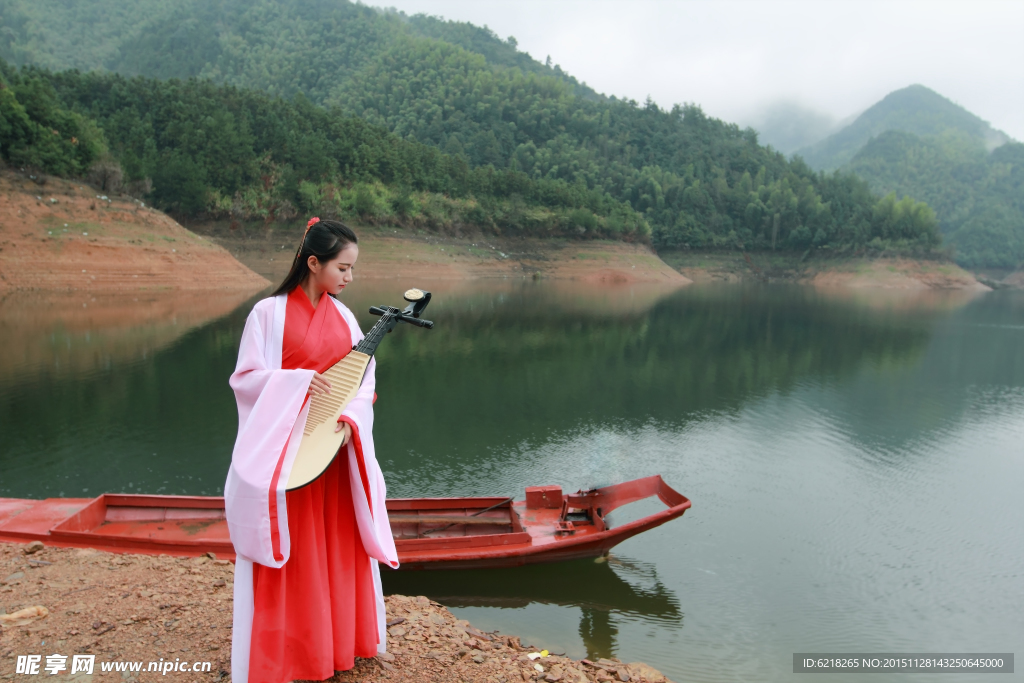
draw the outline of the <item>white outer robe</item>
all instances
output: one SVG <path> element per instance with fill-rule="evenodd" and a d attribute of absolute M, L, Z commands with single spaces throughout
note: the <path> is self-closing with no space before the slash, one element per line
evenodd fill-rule
<path fill-rule="evenodd" d="M 235 394 L 239 415 L 239 428 L 225 487 L 226 516 L 231 540 L 236 551 L 232 652 L 232 680 L 236 683 L 247 683 L 254 605 L 253 562 L 277 569 L 287 563 L 290 553 L 286 498 L 286 486 L 305 425 L 309 407 L 305 400 L 314 369 L 281 369 L 287 294 L 259 301 L 248 316 L 240 344 L 238 363 L 229 383 Z M 386 621 L 378 561 L 397 569 L 399 562 L 385 507 L 386 491 L 383 475 L 376 459 L 372 434 L 375 381 L 375 359 L 371 359 L 360 389 L 343 414 L 353 420 L 358 430 L 371 497 L 369 502 L 362 486 L 352 438 L 337 456 L 347 460 L 357 526 L 365 550 L 370 559 L 376 599 L 379 652 L 386 651 Z M 321 303 L 336 305 L 350 329 L 353 345 L 364 337 L 351 311 L 331 296 Z M 275 557 L 272 538 L 271 497 L 276 501 L 279 554 Z M 280 471 L 275 482 L 274 473 L 280 463 Z"/>

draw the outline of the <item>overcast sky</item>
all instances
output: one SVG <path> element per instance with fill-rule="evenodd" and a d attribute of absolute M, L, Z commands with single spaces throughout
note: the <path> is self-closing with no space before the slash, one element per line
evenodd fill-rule
<path fill-rule="evenodd" d="M 363 0 L 368 4 L 394 7 L 409 14 L 425 13 L 487 26 L 503 38 L 513 35 L 521 48 L 542 62 L 546 57 L 599 92 L 642 101 L 649 95 L 662 107 L 684 102 L 698 103 L 712 116 L 743 124 L 754 123 L 763 109 L 780 101 L 793 102 L 840 119 L 855 115 L 892 91 L 914 83 L 926 85 L 1019 140 L 1024 140 L 1024 0 L 919 1 L 823 0 L 805 1 L 737 0 Z"/>

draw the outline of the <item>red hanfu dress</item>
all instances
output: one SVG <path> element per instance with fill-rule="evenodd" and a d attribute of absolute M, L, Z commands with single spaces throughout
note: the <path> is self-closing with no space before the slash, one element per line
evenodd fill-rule
<path fill-rule="evenodd" d="M 253 564 L 254 607 L 249 665 L 249 683 L 283 683 L 298 679 L 321 680 L 353 667 L 355 657 L 374 657 L 378 649 L 378 629 L 371 561 L 364 548 L 357 525 L 347 464 L 338 456 L 323 475 L 309 485 L 286 493 L 288 530 L 291 541 L 290 558 L 279 569 Z M 322 373 L 353 349 L 349 327 L 334 304 L 324 294 L 315 309 L 301 287 L 288 294 L 282 349 L 282 369 L 312 369 Z M 358 468 L 368 500 L 371 495 L 365 466 L 357 447 Z M 359 439 L 356 425 L 350 421 L 354 439 Z"/>

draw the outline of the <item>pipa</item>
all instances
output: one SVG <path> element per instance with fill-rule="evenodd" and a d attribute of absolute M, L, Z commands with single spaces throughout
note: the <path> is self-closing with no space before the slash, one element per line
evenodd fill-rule
<path fill-rule="evenodd" d="M 312 482 L 326 471 L 341 447 L 343 433 L 335 431 L 339 418 L 359 390 L 368 364 L 381 340 L 401 321 L 429 329 L 433 327 L 433 322 L 419 319 L 431 298 L 431 293 L 414 288 L 405 292 L 404 297 L 409 304 L 404 310 L 389 306 L 371 307 L 369 313 L 382 316 L 351 352 L 322 374 L 332 387 L 329 394 L 315 394 L 311 396 L 309 411 L 299 448 L 286 486 L 287 490 L 294 490 Z"/>

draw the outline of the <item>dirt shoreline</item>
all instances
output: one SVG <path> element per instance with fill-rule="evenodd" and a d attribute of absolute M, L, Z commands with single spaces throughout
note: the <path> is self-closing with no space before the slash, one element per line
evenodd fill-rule
<path fill-rule="evenodd" d="M 230 675 L 233 564 L 213 557 L 187 558 L 107 553 L 88 549 L 46 547 L 36 541 L 32 544 L 0 543 L 0 680 L 35 680 L 35 676 L 15 673 L 18 655 L 41 654 L 41 674 L 48 654 L 66 655 L 68 667 L 53 680 L 90 681 L 96 676 L 109 681 L 227 681 Z M 665 676 L 645 663 L 624 663 L 616 659 L 574 660 L 523 643 L 515 636 L 479 631 L 438 603 L 423 597 L 387 596 L 388 652 L 372 659 L 358 659 L 354 669 L 336 674 L 328 681 L 376 683 L 469 682 L 506 683 L 534 681 L 557 683 L 595 683 L 600 682 L 667 683 Z M 197 674 L 145 672 L 148 662 L 210 662 L 210 672 Z M 96 655 L 94 675 L 69 674 L 74 654 Z M 141 673 L 100 673 L 102 662 L 145 662 Z"/>
<path fill-rule="evenodd" d="M 810 285 L 821 288 L 912 290 L 947 290 L 990 291 L 991 287 L 981 283 L 975 276 L 951 262 L 894 257 L 835 256 L 831 255 L 813 256 L 797 253 L 766 253 L 666 251 L 660 254 L 665 261 L 695 282 L 732 282 L 751 281 Z"/>
<path fill-rule="evenodd" d="M 285 277 L 304 228 L 302 221 L 259 223 L 224 221 L 194 221 L 184 225 L 130 197 L 106 197 L 84 183 L 51 178 L 41 186 L 24 174 L 0 169 L 0 195 L 6 199 L 0 213 L 0 294 L 13 290 L 108 292 L 200 290 L 242 290 L 254 293 Z M 789 282 L 823 287 L 902 289 L 959 289 L 987 291 L 991 288 L 953 263 L 895 258 L 823 257 L 783 253 L 664 251 L 657 253 L 647 245 L 605 240 L 518 238 L 479 234 L 451 235 L 427 231 L 354 224 L 360 237 L 359 275 L 376 278 L 415 279 L 423 282 L 488 278 L 570 280 L 596 285 L 624 285 L 650 283 L 679 287 L 694 282 L 744 281 Z M 1016 272 L 996 282 L 981 278 L 994 287 L 1024 287 L 1024 272 Z"/>
<path fill-rule="evenodd" d="M 107 197 L 84 183 L 50 178 L 41 186 L 25 175 L 9 170 L 0 171 L 0 195 L 4 204 L 0 214 L 0 292 L 26 290 L 109 292 L 113 291 L 212 290 L 259 291 L 270 283 L 237 261 L 220 246 L 185 229 L 167 215 L 129 197 Z"/>
<path fill-rule="evenodd" d="M 659 283 L 680 286 L 691 281 L 664 263 L 649 246 L 608 240 L 579 240 L 500 237 L 482 234 L 457 236 L 424 231 L 353 224 L 359 238 L 360 251 L 357 274 L 362 277 L 426 280 L 522 279 L 575 280 L 595 284 Z M 225 222 L 197 222 L 188 224 L 189 229 L 217 243 L 254 271 L 275 282 L 282 280 L 287 273 L 303 230 L 303 225 L 244 225 Z"/>

